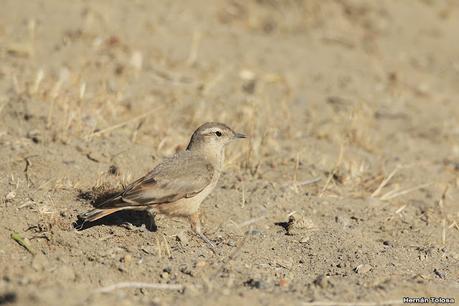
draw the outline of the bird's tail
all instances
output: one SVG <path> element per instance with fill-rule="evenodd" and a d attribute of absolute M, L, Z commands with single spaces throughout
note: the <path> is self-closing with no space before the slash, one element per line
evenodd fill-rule
<path fill-rule="evenodd" d="M 122 209 L 123 208 L 117 208 L 101 209 L 97 209 L 97 208 L 84 213 L 83 213 L 78 216 L 82 220 L 91 222 L 99 219 L 103 217 L 111 214 Z"/>

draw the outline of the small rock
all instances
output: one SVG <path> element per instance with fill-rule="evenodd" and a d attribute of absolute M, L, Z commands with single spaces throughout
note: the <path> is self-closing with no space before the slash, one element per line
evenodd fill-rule
<path fill-rule="evenodd" d="M 65 211 L 60 211 L 60 216 L 64 218 L 68 217 L 69 216 L 67 212 Z"/>
<path fill-rule="evenodd" d="M 279 287 L 284 288 L 286 288 L 288 285 L 288 280 L 285 278 L 281 278 L 279 281 Z"/>
<path fill-rule="evenodd" d="M 180 243 L 184 245 L 188 245 L 189 241 L 188 237 L 185 231 L 183 231 L 179 232 L 176 236 L 176 240 L 180 242 Z"/>
<path fill-rule="evenodd" d="M 120 175 L 120 171 L 118 167 L 115 165 L 111 165 L 109 168 L 108 172 L 109 174 L 114 176 L 118 176 Z"/>
<path fill-rule="evenodd" d="M 446 273 L 435 268 L 433 271 L 436 276 L 442 279 L 445 279 L 446 277 Z"/>
<path fill-rule="evenodd" d="M 184 274 L 191 276 L 193 276 L 193 275 L 192 271 L 188 265 L 184 264 L 179 267 L 179 271 Z"/>
<path fill-rule="evenodd" d="M 250 229 L 250 230 L 245 233 L 252 235 L 253 236 L 262 235 L 263 232 L 257 229 Z"/>
<path fill-rule="evenodd" d="M 350 227 L 351 221 L 351 220 L 348 216 L 344 215 L 339 215 L 335 216 L 335 222 L 336 222 L 342 226 L 343 228 L 347 228 Z"/>
<path fill-rule="evenodd" d="M 7 305 L 11 304 L 11 305 L 16 303 L 17 297 L 16 293 L 14 292 L 7 292 L 0 295 L 0 303 L 1 301 L 3 306 L 3 304 Z"/>
<path fill-rule="evenodd" d="M 362 264 L 358 265 L 358 266 L 354 268 L 354 271 L 359 274 L 363 274 L 369 272 L 372 268 L 372 266 L 368 264 Z"/>
<path fill-rule="evenodd" d="M 14 191 L 10 191 L 5 197 L 5 200 L 8 202 L 12 200 L 16 197 L 16 193 Z"/>
<path fill-rule="evenodd" d="M 310 237 L 308 236 L 306 237 L 304 237 L 298 242 L 302 243 L 306 243 L 310 241 Z"/>
<path fill-rule="evenodd" d="M 393 246 L 392 242 L 388 240 L 384 240 L 383 243 L 384 246 Z"/>
<path fill-rule="evenodd" d="M 330 287 L 331 283 L 328 278 L 328 277 L 322 274 L 318 276 L 317 277 L 313 282 L 314 285 L 319 287 L 323 289 Z"/>
<path fill-rule="evenodd" d="M 122 259 L 122 263 L 123 262 L 126 264 L 128 264 L 132 262 L 132 256 L 130 254 L 126 254 Z"/>
<path fill-rule="evenodd" d="M 141 249 L 143 251 L 147 254 L 154 255 L 156 254 L 156 248 L 153 246 L 142 246 Z"/>
<path fill-rule="evenodd" d="M 41 135 L 39 131 L 37 130 L 32 130 L 28 132 L 27 133 L 26 137 L 29 139 L 30 139 L 35 143 L 40 143 L 41 141 Z"/>
<path fill-rule="evenodd" d="M 295 214 L 290 215 L 286 226 L 287 234 L 288 235 L 295 235 L 303 233 L 306 231 L 311 230 L 315 228 L 315 226 L 311 219 L 305 218 L 302 215 L 294 213 Z"/>
<path fill-rule="evenodd" d="M 229 239 L 226 243 L 227 245 L 232 247 L 236 246 L 236 242 L 232 239 Z"/>
<path fill-rule="evenodd" d="M 202 268 L 206 266 L 207 264 L 207 262 L 205 261 L 198 261 L 195 266 L 197 268 Z"/>
<path fill-rule="evenodd" d="M 266 284 L 261 280 L 256 280 L 252 278 L 244 282 L 244 286 L 254 289 L 262 289 L 266 288 Z"/>
<path fill-rule="evenodd" d="M 160 276 L 162 279 L 168 280 L 170 277 L 170 273 L 164 271 L 164 272 L 161 273 Z"/>

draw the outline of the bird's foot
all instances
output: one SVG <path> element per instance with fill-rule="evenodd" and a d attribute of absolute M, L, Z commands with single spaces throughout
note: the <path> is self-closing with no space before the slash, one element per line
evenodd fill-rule
<path fill-rule="evenodd" d="M 208 238 L 203 234 L 201 228 L 201 224 L 199 216 L 199 212 L 194 214 L 190 216 L 190 221 L 192 229 L 201 239 L 207 243 L 214 254 L 217 254 L 216 249 L 216 245 Z"/>
<path fill-rule="evenodd" d="M 196 232 L 196 233 L 201 239 L 207 243 L 212 251 L 216 254 L 216 245 L 208 238 L 202 233 L 200 232 Z"/>

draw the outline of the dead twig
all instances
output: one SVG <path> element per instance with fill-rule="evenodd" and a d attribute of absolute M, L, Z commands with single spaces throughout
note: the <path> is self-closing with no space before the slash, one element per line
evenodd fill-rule
<path fill-rule="evenodd" d="M 330 183 L 337 171 L 339 166 L 341 165 L 344 153 L 344 146 L 342 145 L 341 144 L 340 151 L 337 162 L 334 168 L 329 175 L 327 180 L 322 190 L 319 194 L 319 198 L 320 196 L 321 198 L 326 191 L 327 190 Z"/>
<path fill-rule="evenodd" d="M 387 184 L 392 178 L 401 168 L 401 166 L 397 165 L 394 170 L 383 180 L 376 190 L 372 193 L 370 197 L 374 198 L 375 197 L 376 197 Z"/>
<path fill-rule="evenodd" d="M 186 287 L 185 286 L 180 284 L 172 284 L 154 283 L 132 282 L 122 282 L 109 286 L 103 287 L 96 290 L 93 292 L 100 293 L 107 293 L 115 290 L 128 288 L 133 289 L 149 289 L 172 290 L 182 290 Z"/>
<path fill-rule="evenodd" d="M 314 184 L 320 181 L 321 181 L 321 177 L 318 177 L 311 179 L 300 182 L 297 182 L 295 185 L 298 187 Z"/>
<path fill-rule="evenodd" d="M 393 199 L 400 196 L 404 195 L 423 188 L 430 186 L 433 183 L 425 183 L 427 184 L 423 184 L 409 188 L 399 191 L 395 191 L 397 190 L 390 191 L 382 196 L 381 197 L 380 199 L 383 201 Z"/>
<path fill-rule="evenodd" d="M 124 126 L 128 124 L 144 118 L 152 114 L 153 113 L 158 111 L 159 107 L 148 112 L 135 117 L 117 124 L 111 126 L 96 132 L 95 132 L 88 136 L 89 139 L 94 138 L 92 137 L 98 136 Z"/>

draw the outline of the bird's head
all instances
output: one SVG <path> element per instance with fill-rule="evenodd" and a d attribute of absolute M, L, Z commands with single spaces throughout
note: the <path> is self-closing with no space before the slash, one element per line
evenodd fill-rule
<path fill-rule="evenodd" d="M 234 131 L 229 127 L 223 123 L 213 122 L 209 122 L 200 126 L 193 134 L 188 145 L 187 150 L 203 149 L 202 148 L 219 150 L 223 149 L 225 145 L 235 140 L 245 138 L 247 137 L 243 134 Z"/>

